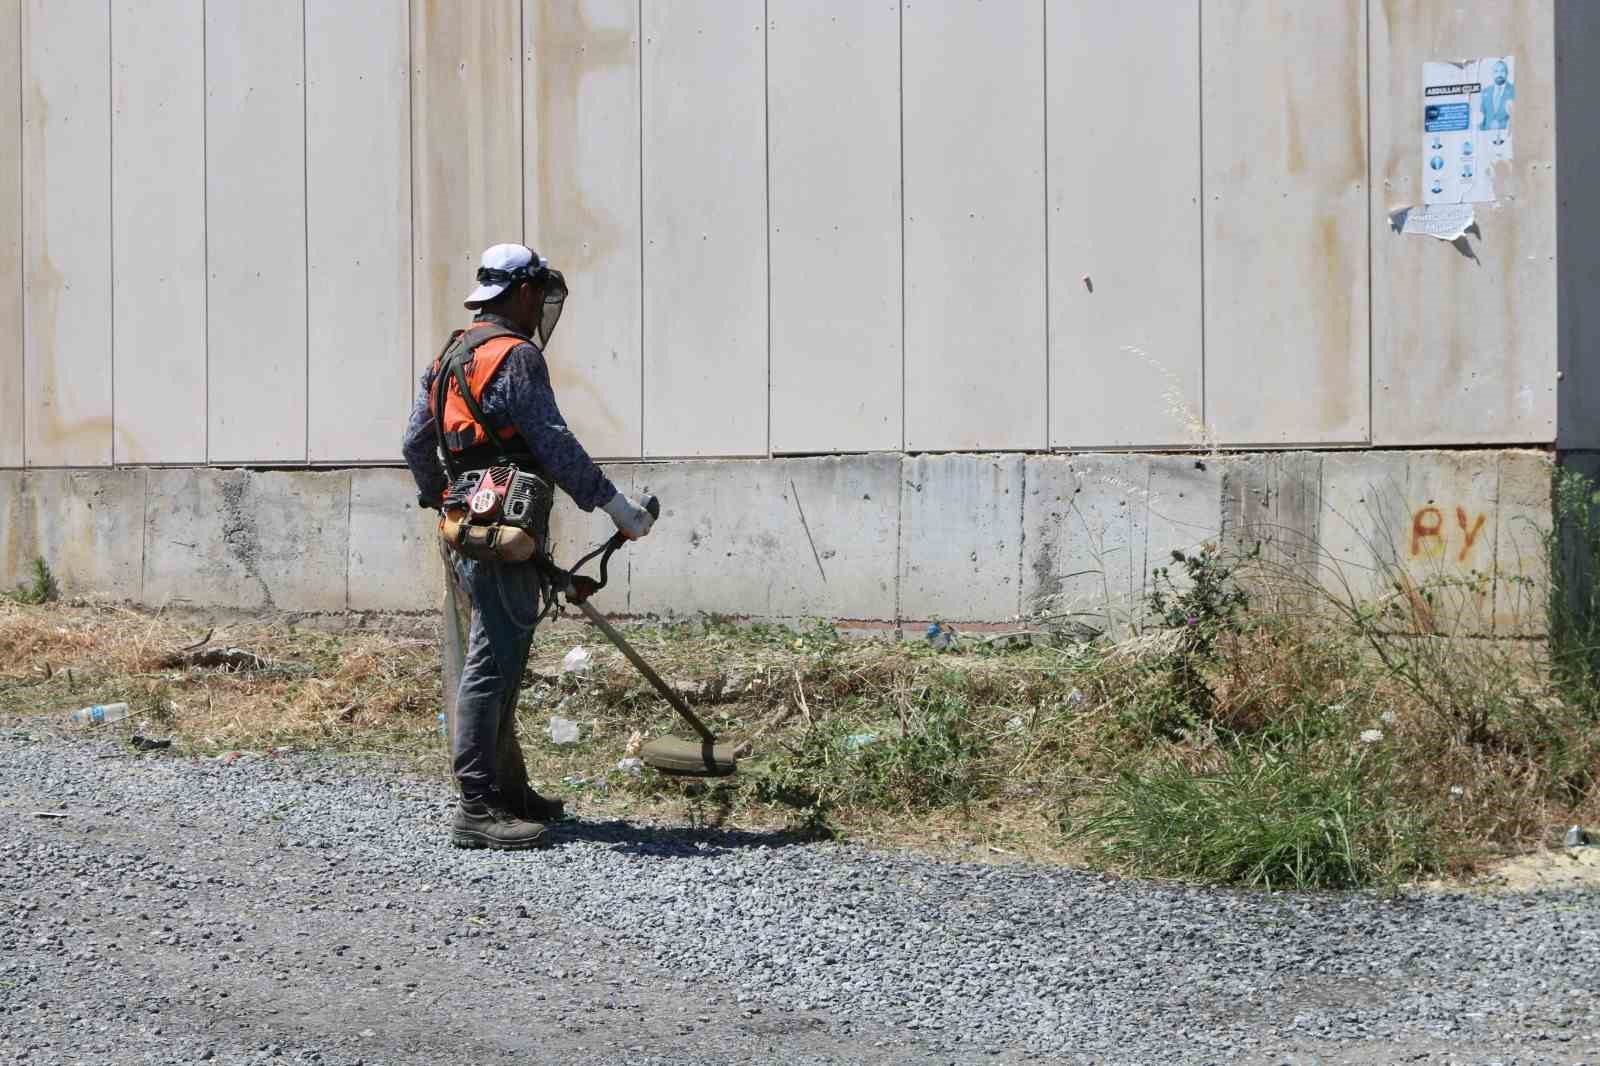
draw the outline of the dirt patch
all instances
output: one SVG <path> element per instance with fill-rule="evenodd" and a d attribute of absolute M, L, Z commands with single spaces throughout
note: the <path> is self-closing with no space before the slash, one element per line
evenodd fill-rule
<path fill-rule="evenodd" d="M 1600 846 L 1555 849 L 1506 858 L 1490 864 L 1481 872 L 1462 881 L 1431 880 L 1416 886 L 1428 891 L 1457 892 L 1464 886 L 1472 890 L 1490 893 L 1513 893 L 1555 890 L 1600 889 Z"/>

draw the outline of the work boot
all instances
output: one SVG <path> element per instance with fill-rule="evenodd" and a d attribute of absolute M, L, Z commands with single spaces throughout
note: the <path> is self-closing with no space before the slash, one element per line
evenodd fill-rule
<path fill-rule="evenodd" d="M 524 786 L 519 801 L 510 805 L 511 811 L 524 820 L 536 822 L 553 822 L 562 820 L 565 816 L 563 799 L 545 797 L 529 786 Z"/>
<path fill-rule="evenodd" d="M 520 850 L 547 846 L 550 842 L 541 824 L 520 818 L 506 807 L 497 796 L 486 798 L 460 800 L 451 823 L 451 841 L 454 846 L 464 848 L 487 848 L 499 850 Z"/>

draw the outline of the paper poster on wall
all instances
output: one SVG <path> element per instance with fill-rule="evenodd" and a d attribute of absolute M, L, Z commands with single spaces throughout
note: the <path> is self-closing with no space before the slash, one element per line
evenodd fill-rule
<path fill-rule="evenodd" d="M 1494 201 L 1493 164 L 1512 160 L 1511 119 L 1515 97 L 1515 65 L 1511 55 L 1456 62 L 1424 62 L 1423 204 L 1477 203 Z"/>
<path fill-rule="evenodd" d="M 1391 213 L 1391 224 L 1404 234 L 1432 236 L 1445 241 L 1456 241 L 1471 230 L 1474 224 L 1474 209 L 1471 203 L 1423 205 Z"/>

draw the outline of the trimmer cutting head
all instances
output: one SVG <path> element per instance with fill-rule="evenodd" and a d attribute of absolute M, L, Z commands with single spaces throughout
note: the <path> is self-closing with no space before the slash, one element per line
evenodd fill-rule
<path fill-rule="evenodd" d="M 648 742 L 641 748 L 640 757 L 644 763 L 664 774 L 684 776 L 720 777 L 733 775 L 737 770 L 736 745 L 671 737 L 662 737 Z"/>

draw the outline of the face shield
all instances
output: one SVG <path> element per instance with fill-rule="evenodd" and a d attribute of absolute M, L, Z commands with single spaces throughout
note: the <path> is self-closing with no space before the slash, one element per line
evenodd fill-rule
<path fill-rule="evenodd" d="M 562 314 L 568 291 L 564 278 L 560 271 L 546 268 L 534 280 L 534 284 L 539 285 L 543 294 L 536 333 L 541 348 L 546 346 Z"/>

